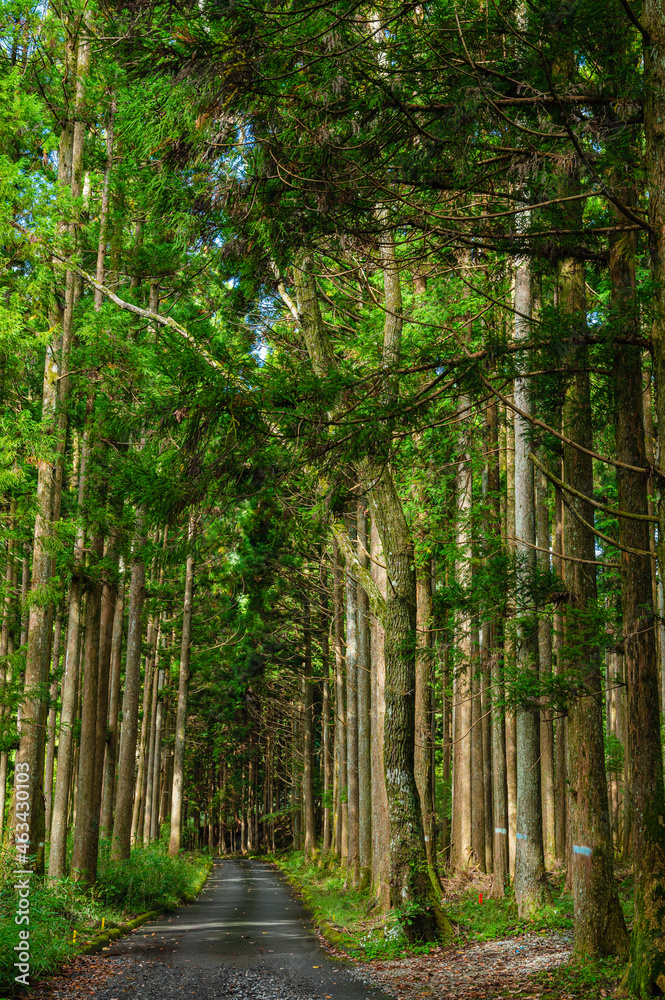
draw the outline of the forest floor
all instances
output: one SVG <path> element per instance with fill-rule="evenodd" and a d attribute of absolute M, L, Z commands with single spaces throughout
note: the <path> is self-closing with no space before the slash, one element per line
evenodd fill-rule
<path fill-rule="evenodd" d="M 407 947 L 392 927 L 385 928 L 363 901 L 363 894 L 345 888 L 343 874 L 333 868 L 327 872 L 292 855 L 278 860 L 293 884 L 300 886 L 308 906 L 315 912 L 322 946 L 338 957 L 351 952 L 354 976 L 381 988 L 399 1000 L 546 1000 L 600 1000 L 613 994 L 626 967 L 614 959 L 586 961 L 582 964 L 571 963 L 573 940 L 572 897 L 564 886 L 565 872 L 559 868 L 549 875 L 553 899 L 532 922 L 519 921 L 513 896 L 498 901 L 490 898 L 491 878 L 479 872 L 459 873 L 443 878 L 444 908 L 455 929 L 455 942 L 445 946 Z M 632 879 L 630 869 L 617 869 L 620 896 L 629 926 L 632 915 Z"/>
<path fill-rule="evenodd" d="M 529 934 L 507 939 L 474 943 L 458 948 L 454 946 L 434 949 L 427 954 L 415 955 L 389 960 L 355 961 L 355 973 L 363 982 L 374 984 L 399 1000 L 503 1000 L 508 997 L 523 1000 L 595 1000 L 613 995 L 623 970 L 614 962 L 595 963 L 582 969 L 570 965 L 572 948 L 569 935 L 553 933 L 542 935 Z"/>
<path fill-rule="evenodd" d="M 320 927 L 325 922 L 329 937 L 346 937 L 345 947 L 334 946 L 318 931 L 318 943 L 310 917 L 295 893 L 265 860 L 232 858 L 218 861 L 198 901 L 135 931 L 97 955 L 76 958 L 60 975 L 39 984 L 26 995 L 33 1000 L 174 1000 L 193 995 L 206 1000 L 472 1000 L 599 1000 L 612 995 L 624 969 L 613 960 L 572 965 L 572 932 L 569 894 L 564 892 L 560 873 L 553 878 L 553 905 L 526 928 L 517 920 L 513 900 L 487 900 L 488 885 L 485 875 L 458 876 L 445 882 L 446 910 L 457 932 L 453 944 L 407 949 L 389 924 L 380 937 L 379 920 L 351 891 L 330 891 L 327 896 L 328 921 L 321 920 L 322 902 L 312 891 L 312 871 L 304 895 Z M 627 900 L 631 889 L 625 872 L 620 891 Z M 297 885 L 292 866 L 301 862 L 289 859 L 291 884 Z M 318 880 L 341 877 L 319 870 Z M 330 934 L 332 915 L 336 916 L 336 933 Z M 347 954 L 351 944 L 356 944 L 354 955 Z"/>

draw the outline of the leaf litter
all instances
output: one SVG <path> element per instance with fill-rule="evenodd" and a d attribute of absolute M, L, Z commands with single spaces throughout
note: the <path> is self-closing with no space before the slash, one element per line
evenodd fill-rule
<path fill-rule="evenodd" d="M 553 932 L 546 934 L 526 934 L 515 937 L 434 948 L 428 954 L 403 956 L 399 958 L 366 960 L 353 958 L 321 941 L 328 952 L 340 960 L 346 960 L 349 973 L 366 984 L 378 987 L 399 1000 L 490 1000 L 508 997 L 528 1000 L 553 996 L 551 990 L 542 974 L 569 963 L 572 953 L 572 936 L 566 933 Z M 557 992 L 563 998 L 568 994 Z"/>

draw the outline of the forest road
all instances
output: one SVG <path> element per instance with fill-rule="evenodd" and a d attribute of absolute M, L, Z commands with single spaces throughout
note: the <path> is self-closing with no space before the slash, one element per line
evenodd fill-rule
<path fill-rule="evenodd" d="M 332 959 L 320 948 L 309 916 L 286 882 L 267 863 L 246 859 L 217 860 L 198 900 L 153 923 L 146 924 L 105 951 L 54 984 L 46 995 L 53 1000 L 88 997 L 101 1000 L 185 1000 L 193 996 L 206 1000 L 330 1000 L 391 1000 L 387 994 L 352 977 L 345 967 L 351 963 Z"/>

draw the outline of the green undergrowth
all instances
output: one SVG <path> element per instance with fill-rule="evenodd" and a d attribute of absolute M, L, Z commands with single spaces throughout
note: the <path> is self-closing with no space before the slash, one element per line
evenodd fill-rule
<path fill-rule="evenodd" d="M 424 948 L 408 945 L 401 930 L 397 913 L 386 914 L 379 911 L 375 898 L 369 889 L 355 889 L 346 887 L 346 872 L 333 858 L 320 858 L 312 862 L 306 861 L 303 852 L 290 852 L 267 858 L 284 873 L 290 882 L 302 896 L 307 907 L 329 942 L 345 951 L 363 958 L 393 958 L 405 953 Z"/>
<path fill-rule="evenodd" d="M 192 855 L 182 854 L 173 859 L 161 845 L 144 848 L 133 849 L 128 860 L 117 862 L 111 861 L 107 851 L 100 858 L 98 879 L 95 891 L 104 902 L 110 905 L 122 906 L 129 912 L 137 913 L 152 910 L 168 910 L 200 892 L 202 878 L 207 872 L 208 855 Z"/>
<path fill-rule="evenodd" d="M 329 858 L 307 862 L 301 852 L 289 852 L 270 858 L 300 892 L 308 908 L 330 943 L 364 960 L 397 958 L 431 950 L 436 946 L 407 944 L 399 924 L 399 915 L 380 913 L 371 892 L 345 888 L 345 871 Z M 564 886 L 565 872 L 559 871 L 549 876 L 553 903 L 542 908 L 535 919 L 528 921 L 519 920 L 513 892 L 510 888 L 503 900 L 491 900 L 484 890 L 482 904 L 479 899 L 480 886 L 471 882 L 460 890 L 447 892 L 443 902 L 444 910 L 453 924 L 455 935 L 452 944 L 459 948 L 468 943 L 494 940 L 528 933 L 545 935 L 556 932 L 573 937 L 573 899 Z M 566 965 L 539 973 L 531 979 L 541 1000 L 576 1000 L 602 998 L 611 994 L 626 967 L 619 961 L 606 959 Z M 628 925 L 632 916 L 632 878 L 626 870 L 620 874 L 619 891 Z"/>
<path fill-rule="evenodd" d="M 30 981 L 33 985 L 43 976 L 56 970 L 79 952 L 101 932 L 103 920 L 105 932 L 144 912 L 169 910 L 199 894 L 208 872 L 211 860 L 205 855 L 183 854 L 174 859 L 169 857 L 162 844 L 144 848 L 135 848 L 127 861 L 112 862 L 106 850 L 101 852 L 98 881 L 92 889 L 84 890 L 69 877 L 50 885 L 42 878 L 31 876 L 29 886 L 29 925 L 16 925 L 17 899 L 15 867 L 9 853 L 0 856 L 0 1000 L 15 988 L 15 947 L 19 942 L 19 929 L 30 929 Z"/>
<path fill-rule="evenodd" d="M 455 926 L 457 935 L 465 940 L 491 940 L 529 933 L 547 933 L 551 931 L 573 932 L 573 902 L 571 894 L 555 882 L 552 886 L 552 903 L 541 908 L 533 920 L 520 920 L 512 888 L 509 888 L 504 899 L 499 900 L 488 898 L 484 892 L 482 905 L 479 900 L 479 892 L 474 888 L 457 897 L 444 902 L 445 912 Z"/>

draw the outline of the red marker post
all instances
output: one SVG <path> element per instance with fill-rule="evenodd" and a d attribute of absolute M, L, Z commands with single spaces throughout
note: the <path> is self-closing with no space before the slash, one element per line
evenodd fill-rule
<path fill-rule="evenodd" d="M 483 892 L 479 893 L 479 897 L 478 899 L 479 905 L 483 905 Z"/>

